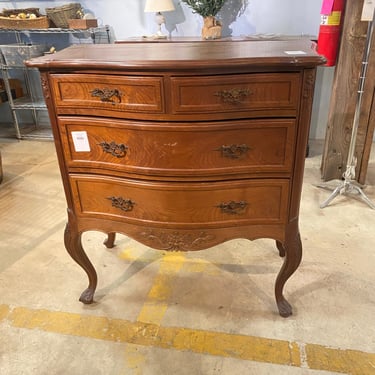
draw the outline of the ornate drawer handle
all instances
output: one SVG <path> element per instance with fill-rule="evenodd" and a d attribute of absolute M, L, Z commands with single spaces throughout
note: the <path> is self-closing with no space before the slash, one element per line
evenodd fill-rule
<path fill-rule="evenodd" d="M 112 197 L 108 197 L 106 198 L 112 201 L 112 206 L 120 209 L 127 212 L 133 210 L 135 203 L 130 199 L 125 199 L 121 197 L 117 197 L 113 196 Z"/>
<path fill-rule="evenodd" d="M 91 91 L 90 92 L 92 97 L 99 97 L 102 102 L 110 102 L 114 104 L 116 103 L 116 100 L 112 99 L 112 97 L 113 97 L 117 98 L 117 102 L 121 104 L 121 97 L 122 93 L 118 89 L 114 89 L 104 88 L 102 89 L 96 88 Z"/>
<path fill-rule="evenodd" d="M 244 201 L 234 202 L 236 201 L 230 201 L 230 202 L 223 203 L 225 202 L 219 204 L 217 207 L 221 209 L 222 213 L 235 214 L 243 214 L 245 209 L 248 205 L 248 203 Z"/>
<path fill-rule="evenodd" d="M 233 159 L 237 159 L 241 157 L 251 149 L 250 147 L 245 144 L 237 145 L 238 144 L 233 144 L 228 146 L 224 145 L 223 145 L 217 149 L 214 150 L 216 151 L 220 151 L 223 157 L 225 157 Z"/>
<path fill-rule="evenodd" d="M 230 90 L 222 90 L 215 93 L 214 95 L 222 98 L 223 102 L 227 103 L 236 104 L 240 103 L 243 99 L 252 94 L 252 92 L 248 89 L 232 89 Z"/>
<path fill-rule="evenodd" d="M 109 153 L 114 156 L 118 158 L 121 158 L 126 156 L 128 148 L 128 146 L 123 144 L 117 144 L 113 141 L 109 143 L 104 141 L 98 144 L 102 147 L 102 148 L 104 152 Z"/>

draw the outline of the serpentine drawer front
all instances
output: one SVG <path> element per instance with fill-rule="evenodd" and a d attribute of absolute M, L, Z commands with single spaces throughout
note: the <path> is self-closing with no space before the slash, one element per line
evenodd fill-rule
<path fill-rule="evenodd" d="M 221 175 L 225 176 L 238 173 L 285 173 L 291 174 L 294 150 L 295 119 L 242 120 L 218 122 L 170 123 L 156 124 L 152 122 L 134 123 L 134 121 L 114 120 L 100 120 L 93 118 L 79 118 L 70 117 L 59 119 L 59 126 L 66 160 L 69 167 L 101 168 L 141 174 L 198 176 L 196 175 Z M 89 151 L 81 152 L 74 144 L 74 135 L 83 130 L 87 136 Z"/>
<path fill-rule="evenodd" d="M 65 245 L 68 252 L 87 274 L 90 283 L 79 299 L 84 303 L 93 303 L 98 275 L 81 245 L 82 232 L 98 229 L 109 234 L 106 246 L 113 247 L 117 231 L 156 249 L 185 251 L 205 249 L 235 238 L 257 239 L 262 237 L 275 239 L 279 255 L 285 258 L 275 284 L 276 303 L 281 317 L 292 315 L 292 308 L 283 295 L 284 284 L 297 269 L 303 254 L 298 223 L 305 153 L 309 130 L 316 66 L 324 63 L 324 59 L 315 53 L 313 43 L 306 40 L 272 41 L 245 41 L 232 41 L 161 43 L 135 43 L 73 46 L 55 54 L 30 60 L 26 65 L 40 69 L 43 90 L 50 116 L 68 208 L 68 221 L 65 232 Z"/>
<path fill-rule="evenodd" d="M 225 226 L 256 223 L 260 224 L 285 223 L 289 190 L 288 180 L 247 180 L 219 182 L 207 182 L 202 188 L 201 183 L 191 183 L 149 182 L 110 178 L 100 178 L 93 176 L 87 176 L 71 175 L 71 181 L 72 191 L 75 197 L 77 215 L 91 217 L 99 217 L 104 216 L 115 220 L 146 225 L 159 224 L 173 228 L 180 226 L 186 227 L 199 225 L 202 229 L 206 226 Z"/>

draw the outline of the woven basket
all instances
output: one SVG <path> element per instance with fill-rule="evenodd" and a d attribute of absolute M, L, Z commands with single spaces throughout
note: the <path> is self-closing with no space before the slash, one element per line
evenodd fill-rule
<path fill-rule="evenodd" d="M 38 17 L 33 19 L 17 19 L 6 17 L 0 16 L 0 29 L 14 29 L 18 30 L 35 29 L 44 29 L 49 28 L 49 19 L 45 16 Z"/>
<path fill-rule="evenodd" d="M 38 17 L 42 16 L 41 15 L 39 11 L 39 8 L 26 8 L 22 9 L 3 9 L 1 16 L 8 17 L 11 15 L 17 15 L 20 13 L 30 14 L 34 14 Z"/>
<path fill-rule="evenodd" d="M 51 20 L 56 27 L 61 28 L 68 28 L 68 19 L 75 19 L 79 18 L 79 12 L 82 8 L 81 3 L 70 3 L 59 7 L 49 8 L 45 9 L 47 17 Z"/>

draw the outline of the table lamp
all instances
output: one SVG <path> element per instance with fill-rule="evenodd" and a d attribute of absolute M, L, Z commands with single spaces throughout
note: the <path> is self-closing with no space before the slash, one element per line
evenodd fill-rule
<path fill-rule="evenodd" d="M 175 8 L 172 0 L 146 0 L 145 8 L 144 11 L 147 12 L 155 12 L 155 20 L 158 26 L 158 30 L 155 36 L 154 34 L 155 39 L 156 38 L 166 38 L 167 36 L 162 33 L 161 28 L 162 24 L 165 23 L 165 19 L 162 13 L 161 12 L 171 11 L 175 10 Z"/>

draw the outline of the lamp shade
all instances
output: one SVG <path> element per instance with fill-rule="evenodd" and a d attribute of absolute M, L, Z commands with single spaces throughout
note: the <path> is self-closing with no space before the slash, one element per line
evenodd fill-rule
<path fill-rule="evenodd" d="M 145 8 L 144 11 L 147 12 L 160 12 L 171 11 L 175 10 L 175 8 L 172 0 L 146 0 Z"/>

